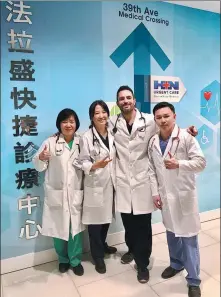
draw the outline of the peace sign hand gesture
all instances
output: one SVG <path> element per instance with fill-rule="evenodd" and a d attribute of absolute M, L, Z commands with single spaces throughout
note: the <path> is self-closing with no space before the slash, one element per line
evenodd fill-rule
<path fill-rule="evenodd" d="M 104 157 L 106 158 L 100 160 L 96 162 L 92 165 L 91 170 L 95 170 L 99 168 L 103 168 L 107 166 L 108 163 L 112 161 L 112 159 L 108 159 L 107 161 L 108 156 Z"/>

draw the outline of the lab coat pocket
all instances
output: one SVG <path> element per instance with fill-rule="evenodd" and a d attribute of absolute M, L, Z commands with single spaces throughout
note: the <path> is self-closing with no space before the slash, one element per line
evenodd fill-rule
<path fill-rule="evenodd" d="M 178 160 L 188 160 L 187 155 L 183 152 L 178 152 L 175 154 L 175 158 Z"/>
<path fill-rule="evenodd" d="M 63 190 L 53 190 L 51 189 L 49 190 L 50 189 L 46 190 L 46 192 L 45 203 L 50 207 L 57 208 L 55 207 L 59 208 L 63 206 L 63 197 L 64 193 Z"/>
<path fill-rule="evenodd" d="M 73 195 L 73 200 L 71 208 L 73 214 L 74 213 L 81 211 L 82 207 L 83 199 L 83 190 L 74 190 Z"/>
<path fill-rule="evenodd" d="M 147 144 L 149 140 L 150 139 L 147 139 L 146 135 L 147 135 L 146 131 L 144 127 L 142 127 L 138 130 L 137 131 L 137 138 L 143 145 L 147 145 Z"/>
<path fill-rule="evenodd" d="M 178 149 L 175 155 L 178 160 L 188 160 L 188 156 L 185 145 L 183 144 L 185 143 L 180 142 L 182 143 L 179 143 Z"/>
<path fill-rule="evenodd" d="M 100 149 L 96 147 L 97 148 L 93 148 L 90 152 L 90 156 L 92 160 L 96 161 L 100 159 Z"/>
<path fill-rule="evenodd" d="M 196 192 L 195 190 L 191 190 L 189 191 L 180 191 L 179 193 L 179 197 L 181 208 L 182 213 L 185 217 L 185 215 L 190 215 L 198 213 L 198 206 Z"/>
<path fill-rule="evenodd" d="M 134 211 L 140 213 L 150 213 L 154 211 L 155 209 L 151 193 L 150 184 L 151 183 L 147 182 L 139 186 L 132 190 L 133 200 L 134 207 Z"/>
<path fill-rule="evenodd" d="M 85 186 L 84 189 L 84 205 L 87 207 L 102 207 L 103 205 L 103 188 L 101 187 L 89 187 Z"/>

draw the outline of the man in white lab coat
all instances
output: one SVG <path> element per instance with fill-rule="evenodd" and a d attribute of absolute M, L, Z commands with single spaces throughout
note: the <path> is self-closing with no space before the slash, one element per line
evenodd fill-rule
<path fill-rule="evenodd" d="M 116 153 L 116 210 L 120 212 L 125 230 L 125 240 L 129 250 L 127 253 L 122 256 L 121 260 L 122 264 L 129 263 L 134 259 L 137 265 L 138 272 L 137 276 L 139 283 L 146 283 L 149 279 L 149 272 L 147 268 L 152 250 L 152 239 L 151 214 L 155 209 L 151 195 L 149 172 L 148 149 L 148 144 L 151 137 L 156 133 L 157 129 L 154 119 L 152 115 L 143 113 L 135 108 L 136 102 L 132 89 L 127 86 L 121 86 L 117 92 L 117 104 L 121 111 L 120 115 L 110 117 L 109 127 L 113 133 L 115 139 Z"/>
<path fill-rule="evenodd" d="M 196 188 L 196 179 L 195 174 L 202 171 L 206 167 L 206 162 L 204 156 L 196 139 L 185 130 L 179 128 L 176 124 L 176 118 L 175 109 L 173 105 L 167 102 L 161 102 L 154 107 L 153 112 L 156 122 L 160 129 L 159 133 L 151 138 L 148 149 L 150 162 L 150 174 L 152 195 L 155 206 L 162 210 L 163 222 L 167 231 L 167 239 L 170 257 L 170 266 L 165 269 L 162 274 L 162 278 L 167 279 L 174 276 L 185 268 L 188 274 L 186 278 L 188 283 L 189 288 L 188 297 L 201 297 L 200 286 L 201 281 L 199 276 L 200 270 L 200 265 L 198 239 L 197 235 L 200 229 L 200 221 L 198 207 Z"/>
<path fill-rule="evenodd" d="M 136 101 L 132 90 L 127 86 L 121 86 L 117 92 L 117 104 L 121 111 L 121 115 L 110 117 L 110 121 L 109 126 L 114 135 L 117 154 L 116 155 L 116 210 L 120 212 L 125 230 L 125 240 L 129 250 L 127 253 L 122 256 L 121 261 L 124 264 L 131 262 L 134 257 L 138 270 L 138 281 L 145 284 L 149 279 L 149 272 L 147 268 L 152 250 L 152 241 L 151 214 L 154 210 L 154 205 L 151 196 L 151 192 L 148 171 L 148 157 L 147 150 L 149 138 L 156 133 L 156 125 L 151 114 L 144 114 L 135 108 Z"/>

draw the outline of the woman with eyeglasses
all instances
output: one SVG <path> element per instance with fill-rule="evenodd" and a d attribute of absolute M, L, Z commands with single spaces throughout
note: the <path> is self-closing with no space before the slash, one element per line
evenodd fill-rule
<path fill-rule="evenodd" d="M 64 109 L 57 115 L 56 125 L 59 132 L 56 137 L 50 137 L 45 140 L 33 159 L 34 165 L 37 171 L 41 172 L 45 171 L 45 178 L 44 187 L 45 193 L 43 214 L 42 221 L 42 235 L 52 237 L 54 241 L 55 250 L 58 256 L 59 264 L 59 271 L 64 274 L 70 267 L 76 275 L 80 276 L 84 274 L 84 270 L 81 264 L 82 248 L 82 231 L 85 229 L 81 222 L 83 193 L 83 186 L 82 171 L 73 166 L 74 159 L 78 158 L 79 152 L 79 137 L 76 133 L 80 125 L 77 114 L 72 109 Z"/>
<path fill-rule="evenodd" d="M 108 130 L 108 125 L 109 111 L 108 107 L 104 101 L 99 100 L 92 103 L 89 109 L 89 115 L 91 123 L 89 130 L 85 132 L 80 140 L 80 153 L 78 162 L 74 164 L 84 171 L 84 194 L 82 220 L 83 224 L 88 225 L 88 229 L 91 253 L 95 266 L 96 271 L 101 274 L 106 272 L 106 266 L 104 260 L 105 253 L 108 254 L 113 254 L 118 250 L 114 247 L 109 247 L 106 242 L 106 239 L 109 226 L 112 221 L 114 208 L 114 183 L 115 175 L 114 171 L 115 155 L 114 138 Z"/>

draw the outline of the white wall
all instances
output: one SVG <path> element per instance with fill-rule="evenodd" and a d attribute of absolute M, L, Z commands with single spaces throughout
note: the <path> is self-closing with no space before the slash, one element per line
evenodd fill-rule
<path fill-rule="evenodd" d="M 186 6 L 199 9 L 205 10 L 213 12 L 220 13 L 220 1 L 163 1 L 166 2 L 174 4 Z"/>

